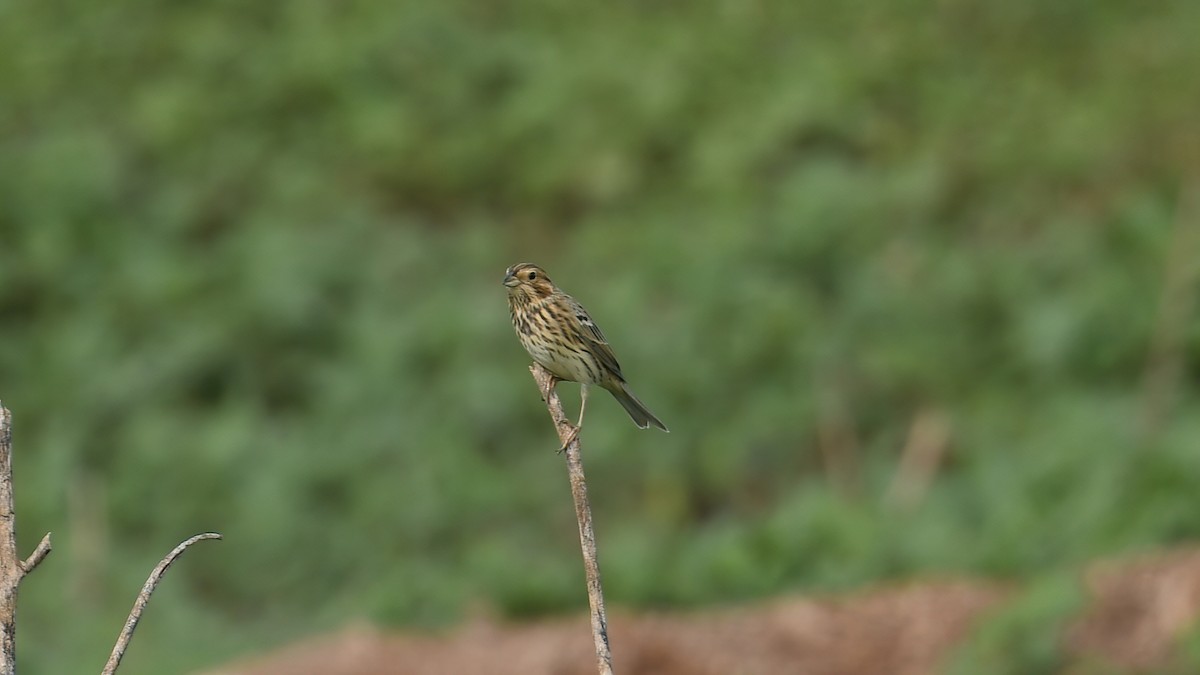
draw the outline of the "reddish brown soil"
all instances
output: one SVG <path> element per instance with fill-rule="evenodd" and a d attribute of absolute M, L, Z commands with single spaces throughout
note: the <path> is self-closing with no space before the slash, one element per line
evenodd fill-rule
<path fill-rule="evenodd" d="M 618 612 L 609 618 L 616 673 L 630 675 L 919 675 L 937 673 L 939 665 L 991 609 L 999 609 L 1012 592 L 994 583 L 960 582 L 916 583 L 830 599 L 785 598 L 761 605 L 691 614 L 636 615 Z M 596 671 L 590 633 L 585 616 L 572 619 L 524 624 L 473 623 L 445 636 L 386 633 L 369 627 L 353 627 L 219 669 L 208 675 L 590 675 Z M 1200 550 L 1185 550 L 1096 565 L 1083 575 L 1091 597 L 1090 607 L 1066 630 L 1063 645 L 1071 673 L 1113 672 L 1105 666 L 1145 672 L 1171 667 L 1178 638 L 1200 614 Z"/>

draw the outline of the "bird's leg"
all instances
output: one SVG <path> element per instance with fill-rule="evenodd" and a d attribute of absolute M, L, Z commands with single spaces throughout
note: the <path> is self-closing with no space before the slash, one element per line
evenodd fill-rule
<path fill-rule="evenodd" d="M 565 452 L 567 448 L 577 437 L 582 427 L 582 425 L 588 392 L 588 383 L 581 383 L 580 396 L 581 394 L 581 406 L 579 418 L 577 423 L 565 442 L 564 442 L 559 450 L 559 453 Z"/>

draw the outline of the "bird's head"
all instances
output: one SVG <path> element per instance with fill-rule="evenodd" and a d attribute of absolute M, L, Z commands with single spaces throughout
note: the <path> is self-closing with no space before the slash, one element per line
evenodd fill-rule
<path fill-rule="evenodd" d="M 506 271 L 503 282 L 507 289 L 509 296 L 515 299 L 534 300 L 551 296 L 556 292 L 555 287 L 547 275 L 540 267 L 531 263 L 519 263 L 509 267 Z"/>

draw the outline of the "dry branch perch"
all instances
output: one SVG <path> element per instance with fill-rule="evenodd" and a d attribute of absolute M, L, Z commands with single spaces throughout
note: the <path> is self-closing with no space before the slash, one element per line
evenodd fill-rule
<path fill-rule="evenodd" d="M 222 539 L 221 535 L 217 533 L 203 533 L 194 536 L 181 543 L 164 558 L 160 562 L 151 573 L 138 596 L 109 658 L 103 670 L 101 675 L 113 675 L 119 665 L 133 633 L 150 598 L 161 578 L 174 561 L 190 546 L 199 541 L 207 539 Z"/>
<path fill-rule="evenodd" d="M 11 458 L 11 413 L 0 402 L 0 675 L 13 675 L 15 671 L 15 621 L 17 590 L 22 577 L 36 567 L 51 551 L 50 535 L 46 534 L 30 557 L 22 563 L 17 553 Z"/>
<path fill-rule="evenodd" d="M 597 659 L 599 675 L 613 675 L 612 658 L 607 635 L 607 623 L 599 569 L 596 543 L 581 457 L 579 435 L 575 436 L 565 448 L 566 460 L 577 518 L 585 569 L 591 617 L 591 623 Z M 571 436 L 574 427 L 567 417 L 555 388 L 555 378 L 541 366 L 535 363 L 529 367 L 551 416 L 561 442 L 565 444 Z"/>

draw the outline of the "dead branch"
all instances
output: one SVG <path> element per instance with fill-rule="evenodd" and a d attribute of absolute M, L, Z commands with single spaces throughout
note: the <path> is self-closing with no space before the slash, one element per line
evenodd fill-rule
<path fill-rule="evenodd" d="M 17 554 L 11 456 L 11 412 L 0 403 L 0 675 L 15 675 L 15 623 L 17 591 L 21 578 L 35 567 L 48 555 L 51 549 L 50 535 L 46 534 L 35 550 L 26 561 L 22 562 Z"/>
<path fill-rule="evenodd" d="M 607 632 L 607 622 L 599 570 L 597 549 L 581 456 L 579 436 L 577 435 L 565 449 L 566 460 L 578 524 L 585 569 L 589 603 L 591 612 L 591 623 L 597 659 L 599 675 L 613 675 L 612 659 Z M 530 369 L 548 409 L 561 442 L 565 443 L 570 436 L 573 428 L 564 411 L 555 387 L 555 380 L 551 374 L 535 362 Z"/>
<path fill-rule="evenodd" d="M 164 558 L 160 562 L 151 573 L 137 597 L 130 613 L 111 654 L 103 670 L 101 675 L 113 675 L 119 665 L 134 631 L 148 602 L 151 595 L 168 568 L 186 549 L 196 542 L 207 539 L 222 539 L 221 534 L 209 532 L 196 535 L 181 543 Z"/>

